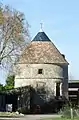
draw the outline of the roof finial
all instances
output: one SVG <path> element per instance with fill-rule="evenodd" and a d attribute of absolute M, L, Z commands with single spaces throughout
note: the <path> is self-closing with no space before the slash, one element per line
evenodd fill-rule
<path fill-rule="evenodd" d="M 43 23 L 40 23 L 40 32 L 43 32 Z"/>

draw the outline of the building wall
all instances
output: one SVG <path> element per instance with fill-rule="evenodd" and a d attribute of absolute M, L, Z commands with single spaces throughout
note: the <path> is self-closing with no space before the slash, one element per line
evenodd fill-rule
<path fill-rule="evenodd" d="M 46 88 L 49 92 L 54 94 L 55 96 L 56 94 L 56 82 L 63 82 L 63 86 L 64 86 L 65 86 L 66 86 L 65 89 L 63 88 L 63 90 L 67 91 L 67 86 L 66 84 L 69 84 L 65 81 L 65 77 L 63 76 L 67 76 L 68 77 L 66 72 L 69 70 L 64 70 L 68 68 L 66 67 L 64 67 L 64 68 L 58 65 L 54 64 L 19 64 L 19 68 L 17 68 L 19 72 L 18 73 L 15 78 L 15 88 L 18 87 L 26 86 L 29 85 L 33 85 L 31 86 L 36 87 L 37 85 L 37 84 L 41 86 L 44 85 L 45 85 Z M 42 74 L 38 74 L 38 70 L 40 69 L 43 69 L 43 73 Z"/>

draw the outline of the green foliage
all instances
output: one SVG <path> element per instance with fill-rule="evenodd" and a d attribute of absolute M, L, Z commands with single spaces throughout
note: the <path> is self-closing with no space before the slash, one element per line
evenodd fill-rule
<path fill-rule="evenodd" d="M 14 80 L 15 76 L 13 75 L 11 75 L 7 77 L 5 87 L 4 85 L 5 90 L 8 89 L 13 89 L 14 87 Z"/>
<path fill-rule="evenodd" d="M 0 84 L 0 91 L 3 91 L 4 89 L 4 88 L 3 84 Z"/>
<path fill-rule="evenodd" d="M 73 118 L 74 120 L 75 117 L 79 117 L 79 109 L 74 107 L 71 106 L 73 105 L 66 105 L 61 109 L 60 114 L 61 114 L 63 118 Z M 71 112 L 71 110 L 72 110 L 72 111 Z"/>
<path fill-rule="evenodd" d="M 19 107 L 17 111 L 20 113 L 25 114 L 30 113 L 30 110 L 26 107 L 21 107 L 20 109 Z"/>

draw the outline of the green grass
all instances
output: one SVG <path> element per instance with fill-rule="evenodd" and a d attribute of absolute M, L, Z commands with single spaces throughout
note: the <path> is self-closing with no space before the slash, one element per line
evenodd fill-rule
<path fill-rule="evenodd" d="M 0 117 L 3 116 L 1 117 L 8 116 L 19 116 L 14 112 L 10 113 L 12 112 L 0 112 Z"/>
<path fill-rule="evenodd" d="M 40 120 L 79 120 L 79 118 L 70 119 L 68 118 L 45 118 Z"/>

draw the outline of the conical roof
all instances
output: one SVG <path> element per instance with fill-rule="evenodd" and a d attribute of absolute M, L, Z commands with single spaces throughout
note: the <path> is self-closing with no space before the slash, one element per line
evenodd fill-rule
<path fill-rule="evenodd" d="M 38 32 L 38 34 L 34 37 L 33 41 L 51 41 L 45 33 L 46 32 Z"/>
<path fill-rule="evenodd" d="M 65 58 L 59 51 L 56 47 L 51 41 L 48 37 L 44 32 L 41 32 L 37 33 L 37 34 L 33 40 L 26 46 L 20 58 L 19 63 L 25 63 L 29 64 L 32 63 L 30 64 L 39 63 L 39 64 L 46 63 L 61 63 L 59 64 L 63 63 L 68 64 L 68 63 Z"/>

